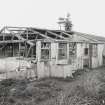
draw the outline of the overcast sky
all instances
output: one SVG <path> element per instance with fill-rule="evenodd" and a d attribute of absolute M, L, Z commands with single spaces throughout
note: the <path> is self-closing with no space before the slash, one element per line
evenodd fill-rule
<path fill-rule="evenodd" d="M 105 0 L 0 0 L 0 28 L 2 28 L 4 26 L 25 26 L 43 28 L 54 29 L 58 29 L 58 24 L 57 24 L 59 16 L 60 17 L 65 17 L 67 13 L 70 13 L 71 15 L 71 20 L 73 24 L 73 30 L 76 31 L 87 33 L 90 33 L 102 36 L 105 36 Z"/>

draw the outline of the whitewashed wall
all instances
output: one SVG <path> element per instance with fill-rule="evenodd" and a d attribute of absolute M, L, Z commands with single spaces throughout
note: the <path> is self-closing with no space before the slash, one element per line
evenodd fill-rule
<path fill-rule="evenodd" d="M 77 43 L 77 47 L 76 58 L 74 61 L 74 63 L 70 64 L 68 63 L 69 57 L 69 53 L 67 59 L 62 60 L 58 60 L 58 43 L 56 42 L 51 43 L 51 59 L 48 61 L 41 61 L 40 56 L 41 56 L 40 45 L 41 47 L 41 42 L 37 42 L 37 57 L 38 55 L 37 60 L 38 58 L 37 67 L 37 73 L 39 78 L 50 77 L 65 77 L 63 78 L 70 76 L 72 76 L 72 73 L 76 71 L 78 69 L 83 69 L 84 58 L 85 59 L 89 59 L 89 56 L 85 56 L 84 53 L 84 49 L 85 47 L 89 48 L 89 44 L 87 43 Z M 102 65 L 102 54 L 104 46 L 103 44 L 98 44 L 98 57 L 92 57 L 92 68 L 95 68 Z M 69 51 L 69 47 L 67 44 L 67 52 L 69 52 L 68 49 Z"/>
<path fill-rule="evenodd" d="M 65 77 L 63 78 L 70 76 L 72 76 L 72 73 L 76 71 L 74 70 L 77 70 L 78 67 L 79 69 L 82 68 L 82 64 L 80 64 L 80 60 L 79 55 L 77 55 L 78 57 L 78 62 L 76 62 L 77 60 L 75 59 L 75 63 L 70 64 L 68 63 L 69 57 L 69 50 L 68 52 L 69 48 L 69 44 L 67 44 L 67 59 L 62 60 L 58 60 L 58 43 L 55 42 L 51 43 L 51 60 L 47 61 L 41 61 L 40 57 L 37 57 L 38 60 L 37 65 L 37 73 L 39 78 L 48 77 Z M 41 42 L 37 42 L 37 49 L 36 47 L 37 51 L 37 56 L 41 56 L 41 53 L 40 48 Z M 77 49 L 79 46 L 78 44 Z M 79 64 L 76 64 L 77 63 Z"/>
<path fill-rule="evenodd" d="M 104 44 L 99 44 L 98 47 L 98 66 L 102 66 L 103 64 L 103 57 L 102 56 L 104 48 Z"/>
<path fill-rule="evenodd" d="M 85 47 L 89 48 L 89 44 L 85 43 L 78 43 L 77 46 L 77 69 L 83 68 L 84 59 L 88 59 L 90 57 L 88 56 L 84 56 L 84 49 Z M 92 68 L 96 68 L 103 65 L 103 60 L 102 55 L 104 47 L 104 44 L 98 44 L 97 48 L 98 54 L 98 56 L 96 57 L 91 56 L 93 57 L 91 58 L 92 60 Z"/>
<path fill-rule="evenodd" d="M 96 57 L 92 57 L 92 68 L 96 68 L 99 67 L 103 65 L 103 59 L 102 55 L 104 47 L 104 44 L 98 44 L 97 48 L 98 54 L 98 56 Z"/>
<path fill-rule="evenodd" d="M 83 69 L 83 48 L 84 46 L 83 45 L 85 44 L 81 43 L 77 43 L 77 56 L 76 65 L 77 69 Z"/>

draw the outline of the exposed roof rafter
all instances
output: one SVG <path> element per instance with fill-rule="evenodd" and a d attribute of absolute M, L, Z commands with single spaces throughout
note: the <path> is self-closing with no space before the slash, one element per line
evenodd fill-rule
<path fill-rule="evenodd" d="M 70 38 L 72 38 L 73 35 L 71 35 L 65 32 L 60 32 L 66 35 Z"/>
<path fill-rule="evenodd" d="M 9 31 L 10 31 L 11 34 L 15 36 L 20 40 L 25 41 L 31 46 L 34 46 L 34 42 L 33 44 L 30 40 L 27 40 L 20 35 L 23 33 L 15 33 L 10 30 L 7 28 L 5 28 Z"/>
<path fill-rule="evenodd" d="M 73 32 L 73 34 L 69 34 L 71 33 L 69 31 L 57 30 L 53 30 L 43 29 L 31 27 L 11 27 L 5 26 L 7 27 L 3 27 L 0 31 L 0 38 L 1 38 L 0 42 L 3 41 L 1 42 L 6 41 L 12 41 L 19 40 L 24 42 L 24 41 L 28 43 L 28 44 L 32 46 L 34 45 L 33 42 L 33 41 L 35 42 L 37 40 L 44 40 L 42 39 L 46 40 L 45 39 L 49 41 L 63 40 L 69 42 L 84 42 L 84 43 L 88 41 L 88 43 L 105 43 L 105 39 L 104 37 L 96 36 L 89 34 L 82 33 L 78 32 Z M 76 35 L 77 37 L 74 36 Z"/>
<path fill-rule="evenodd" d="M 36 33 L 42 36 L 43 37 L 51 40 L 54 41 L 54 39 L 41 33 L 35 30 L 31 29 L 30 30 L 34 32 L 32 33 L 35 33 L 36 35 Z"/>
<path fill-rule="evenodd" d="M 62 39 L 68 40 L 70 38 L 66 38 L 53 32 L 51 31 L 47 31 L 47 32 L 56 36 Z"/>

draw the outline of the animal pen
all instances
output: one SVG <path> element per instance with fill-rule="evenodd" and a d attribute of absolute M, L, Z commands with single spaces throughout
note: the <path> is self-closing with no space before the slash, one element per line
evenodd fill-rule
<path fill-rule="evenodd" d="M 103 55 L 105 51 L 105 38 L 87 34 L 77 32 L 73 31 L 53 30 L 42 29 L 30 27 L 4 27 L 0 32 L 0 55 L 1 59 L 0 60 L 3 59 L 10 58 L 14 58 L 18 59 L 20 63 L 16 66 L 14 67 L 12 71 L 20 72 L 19 76 L 21 74 L 22 70 L 24 71 L 28 69 L 29 73 L 33 77 L 41 78 L 48 77 L 63 77 L 63 78 L 72 76 L 72 73 L 79 69 L 88 68 L 95 68 L 104 65 L 104 59 Z M 29 62 L 31 66 L 27 67 L 27 62 L 25 62 L 25 66 L 24 67 L 26 66 L 25 70 L 22 69 L 22 63 L 21 59 L 24 61 L 31 61 Z M 14 75 L 11 76 L 12 72 L 9 72 L 9 68 L 7 66 L 6 69 L 8 76 L 6 77 L 10 78 Z M 14 59 L 10 59 L 12 60 L 6 61 L 6 65 L 7 63 L 8 61 L 9 63 Z M 15 78 L 18 74 L 17 72 L 14 76 Z M 12 63 L 12 66 L 16 64 Z M 4 77 L 3 73 L 1 75 Z M 2 69 L 5 70 L 1 72 L 3 72 L 6 70 Z"/>

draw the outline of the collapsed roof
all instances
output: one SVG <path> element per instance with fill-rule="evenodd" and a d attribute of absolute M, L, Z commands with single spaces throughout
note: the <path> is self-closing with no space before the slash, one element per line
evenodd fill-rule
<path fill-rule="evenodd" d="M 30 45 L 33 46 L 35 41 L 38 40 L 54 41 L 59 41 L 74 42 L 81 42 L 96 43 L 105 43 L 105 37 L 103 37 L 87 34 L 82 33 L 73 31 L 74 32 L 59 30 L 54 30 L 42 29 L 31 27 L 3 27 L 0 32 L 0 43 L 14 43 L 25 42 Z"/>

